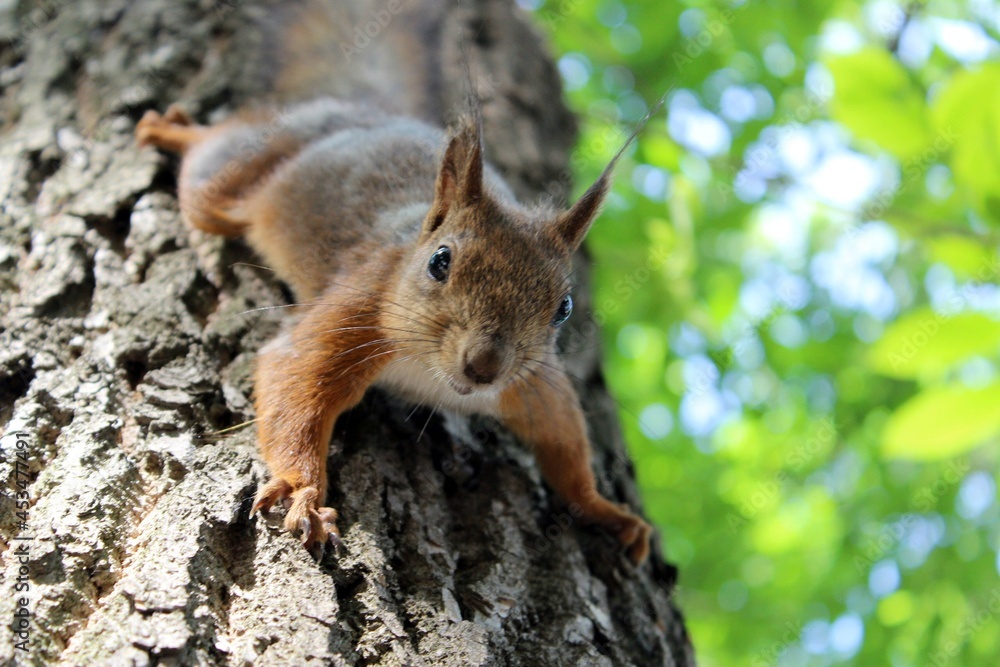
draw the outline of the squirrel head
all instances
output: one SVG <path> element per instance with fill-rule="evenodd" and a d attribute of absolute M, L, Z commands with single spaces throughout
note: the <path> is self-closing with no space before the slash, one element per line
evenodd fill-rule
<path fill-rule="evenodd" d="M 558 330 L 572 311 L 571 285 L 572 257 L 598 213 L 609 186 L 611 165 L 574 205 L 566 211 L 528 209 L 492 191 L 485 182 L 479 124 L 467 121 L 449 140 L 436 179 L 434 199 L 422 225 L 415 249 L 403 268 L 386 314 L 392 319 L 398 338 L 410 338 L 413 350 L 432 371 L 445 379 L 458 394 L 499 391 L 516 378 L 525 378 L 549 362 Z"/>

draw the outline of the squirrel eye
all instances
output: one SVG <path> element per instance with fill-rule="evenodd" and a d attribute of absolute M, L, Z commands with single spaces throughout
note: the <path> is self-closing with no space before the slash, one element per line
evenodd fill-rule
<path fill-rule="evenodd" d="M 428 274 L 435 280 L 439 282 L 444 282 L 447 278 L 450 266 L 451 252 L 448 247 L 442 246 L 433 253 L 428 264 Z"/>
<path fill-rule="evenodd" d="M 552 320 L 552 325 L 557 327 L 564 323 L 569 317 L 573 308 L 573 302 L 570 295 L 566 295 L 562 301 Z"/>

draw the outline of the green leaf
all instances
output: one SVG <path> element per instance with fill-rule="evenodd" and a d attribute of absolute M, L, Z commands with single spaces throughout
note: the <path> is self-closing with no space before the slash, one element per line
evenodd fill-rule
<path fill-rule="evenodd" d="M 676 170 L 680 168 L 680 161 L 684 154 L 683 149 L 675 142 L 665 135 L 650 132 L 648 137 L 644 137 L 641 147 L 643 154 L 650 164 L 667 169 Z"/>
<path fill-rule="evenodd" d="M 1000 222 L 1000 180 L 996 177 L 1000 169 L 1000 64 L 992 63 L 972 72 L 961 72 L 955 75 L 933 102 L 932 115 L 937 131 L 935 143 L 951 149 L 951 166 L 956 184 L 983 216 L 995 222 Z"/>
<path fill-rule="evenodd" d="M 931 260 L 946 264 L 960 280 L 977 280 L 981 282 L 996 281 L 1000 259 L 993 248 L 979 240 L 964 236 L 951 235 L 926 240 L 928 253 Z"/>
<path fill-rule="evenodd" d="M 833 117 L 849 128 L 857 137 L 873 141 L 902 160 L 909 160 L 925 149 L 930 142 L 930 125 L 923 96 L 900 63 L 882 48 L 868 47 L 855 53 L 830 59 L 827 64 L 834 77 L 836 90 L 831 103 Z"/>
<path fill-rule="evenodd" d="M 1000 348 L 1000 322 L 978 313 L 963 313 L 952 316 L 941 315 L 928 308 L 921 308 L 902 317 L 888 327 L 882 337 L 871 348 L 868 354 L 869 365 L 877 372 L 887 376 L 905 379 L 932 378 L 940 375 L 956 364 L 976 355 L 994 355 Z M 961 294 L 956 292 L 955 298 L 961 298 Z"/>
<path fill-rule="evenodd" d="M 884 457 L 926 461 L 949 458 L 963 453 L 1000 433 L 1000 382 L 987 387 L 975 389 L 963 386 L 935 387 L 922 392 L 899 407 L 888 419 L 883 432 L 881 448 Z"/>

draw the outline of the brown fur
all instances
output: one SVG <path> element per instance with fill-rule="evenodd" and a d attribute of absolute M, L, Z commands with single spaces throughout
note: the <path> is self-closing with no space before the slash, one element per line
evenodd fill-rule
<path fill-rule="evenodd" d="M 241 233 L 311 309 L 289 334 L 264 348 L 256 370 L 256 400 L 260 448 L 273 477 L 259 492 L 254 508 L 266 510 L 279 500 L 290 504 L 285 527 L 300 531 L 309 546 L 336 536 L 336 511 L 322 506 L 326 496 L 326 461 L 331 430 L 340 413 L 357 403 L 375 381 L 415 400 L 498 416 L 521 440 L 532 444 L 545 480 L 585 519 L 612 531 L 637 564 L 647 558 L 650 527 L 638 517 L 604 499 L 596 490 L 585 423 L 578 399 L 554 351 L 557 328 L 552 319 L 569 290 L 570 260 L 596 215 L 608 187 L 606 172 L 569 212 L 529 209 L 517 203 L 502 180 L 483 162 L 478 121 L 468 118 L 450 137 L 419 121 L 333 100 L 320 100 L 283 111 L 266 120 L 238 120 L 210 128 L 193 127 L 179 111 L 147 115 L 136 130 L 139 142 L 182 152 L 181 207 L 191 224 L 212 233 Z M 428 261 L 443 246 L 451 253 L 450 267 L 443 281 L 429 276 Z"/>

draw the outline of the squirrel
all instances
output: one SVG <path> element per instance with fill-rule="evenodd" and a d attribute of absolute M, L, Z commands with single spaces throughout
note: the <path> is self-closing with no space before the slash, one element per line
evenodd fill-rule
<path fill-rule="evenodd" d="M 298 302 L 311 305 L 298 322 L 259 351 L 254 376 L 259 448 L 272 477 L 257 492 L 252 511 L 266 512 L 279 502 L 288 508 L 283 525 L 311 549 L 339 543 L 336 509 L 326 506 L 328 448 L 335 421 L 375 384 L 413 402 L 465 413 L 480 413 L 497 419 L 533 450 L 544 479 L 584 522 L 597 524 L 613 534 L 635 565 L 648 558 L 651 527 L 637 515 L 599 495 L 590 461 L 590 445 L 580 401 L 556 352 L 557 333 L 572 311 L 570 266 L 607 193 L 616 156 L 592 186 L 567 210 L 522 206 L 497 171 L 484 161 L 479 113 L 466 113 L 449 133 L 413 117 L 392 114 L 365 104 L 324 97 L 282 109 L 238 115 L 213 126 L 198 125 L 176 104 L 162 114 L 149 110 L 135 128 L 137 142 L 183 155 L 178 183 L 181 213 L 190 225 L 208 233 L 243 237 L 292 290 Z"/>

